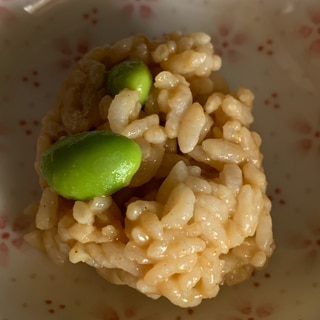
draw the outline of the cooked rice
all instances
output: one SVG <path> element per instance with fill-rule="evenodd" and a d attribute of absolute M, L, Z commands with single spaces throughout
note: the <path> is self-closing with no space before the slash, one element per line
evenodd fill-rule
<path fill-rule="evenodd" d="M 222 283 L 231 285 L 247 279 L 254 270 L 262 268 L 271 256 L 274 246 L 270 213 L 271 204 L 266 195 L 267 182 L 262 166 L 262 156 L 259 149 L 261 140 L 258 134 L 248 129 L 253 120 L 252 111 L 254 97 L 250 90 L 242 87 L 233 92 L 227 87 L 226 82 L 218 72 L 222 61 L 214 52 L 210 37 L 204 33 L 181 34 L 173 33 L 164 36 L 159 40 L 151 40 L 141 34 L 120 41 L 113 45 L 94 49 L 78 62 L 63 84 L 56 103 L 42 121 L 42 131 L 38 140 L 36 167 L 43 192 L 39 205 L 35 213 L 35 228 L 25 236 L 27 241 L 46 252 L 55 263 L 63 263 L 68 260 L 74 263 L 83 262 L 95 268 L 101 276 L 113 283 L 126 284 L 155 299 L 164 296 L 174 304 L 183 307 L 197 306 L 203 299 L 216 296 Z M 39 161 L 44 150 L 63 136 L 70 135 L 87 130 L 110 130 L 124 135 L 136 141 L 142 149 L 143 159 L 141 167 L 132 180 L 130 185 L 112 196 L 95 198 L 89 201 L 74 201 L 65 199 L 55 193 L 48 187 L 39 170 Z M 104 84 L 105 70 L 127 58 L 141 59 L 148 64 L 154 77 L 154 85 L 145 106 L 140 105 L 137 92 L 126 89 L 113 98 L 107 95 Z"/>

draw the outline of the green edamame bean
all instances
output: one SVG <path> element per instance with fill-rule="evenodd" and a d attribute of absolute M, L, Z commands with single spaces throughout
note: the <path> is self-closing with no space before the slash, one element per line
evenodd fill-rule
<path fill-rule="evenodd" d="M 114 96 L 119 93 L 122 89 L 127 88 L 127 89 L 136 90 L 140 93 L 140 97 L 139 101 L 142 105 L 145 102 L 149 94 L 153 81 L 151 73 L 147 65 L 143 62 L 139 60 L 126 60 L 111 68 L 107 75 L 107 90 L 110 95 Z"/>
<path fill-rule="evenodd" d="M 96 196 L 109 195 L 128 185 L 141 164 L 142 153 L 139 145 L 132 140 L 124 136 L 108 131 L 93 131 L 91 132 L 84 132 L 74 135 L 62 138 L 46 150 L 41 158 L 40 169 L 49 186 L 56 192 L 66 198 L 77 200 L 89 200 Z"/>

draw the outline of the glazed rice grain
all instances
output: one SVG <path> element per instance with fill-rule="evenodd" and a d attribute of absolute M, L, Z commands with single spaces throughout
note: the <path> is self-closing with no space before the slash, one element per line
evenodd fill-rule
<path fill-rule="evenodd" d="M 248 278 L 254 270 L 265 266 L 274 251 L 270 201 L 266 195 L 267 181 L 262 165 L 261 137 L 250 129 L 254 96 L 248 88 L 240 87 L 232 92 L 218 70 L 221 66 L 221 59 L 215 52 L 209 35 L 202 33 L 183 34 L 174 32 L 155 40 L 139 35 L 124 39 L 114 44 L 94 49 L 80 60 L 63 83 L 55 104 L 43 119 L 41 133 L 38 140 L 36 161 L 35 165 L 43 192 L 39 204 L 34 210 L 34 227 L 25 237 L 30 244 L 43 251 L 56 263 L 85 263 L 96 269 L 101 276 L 112 283 L 129 285 L 155 300 L 163 295 L 174 304 L 183 307 L 197 306 L 204 299 L 216 296 L 222 283 L 233 285 Z M 38 169 L 43 152 L 62 137 L 91 130 L 110 130 L 134 140 L 142 151 L 142 163 L 128 186 L 110 196 L 101 196 L 85 201 L 66 199 L 52 191 Z M 139 92 L 124 88 L 114 97 L 109 95 L 105 83 L 105 75 L 111 67 L 126 59 L 138 59 L 147 64 L 153 76 L 153 86 L 144 105 L 139 104 Z"/>

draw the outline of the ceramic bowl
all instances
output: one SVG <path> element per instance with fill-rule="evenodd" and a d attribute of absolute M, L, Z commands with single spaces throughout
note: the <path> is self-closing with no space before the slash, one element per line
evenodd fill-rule
<path fill-rule="evenodd" d="M 51 1 L 38 10 L 30 10 L 29 2 L 22 0 L 0 0 L 0 247 L 0 320 L 30 319 L 35 320 L 60 319 L 95 320 L 201 320 L 205 319 L 234 320 L 314 320 L 320 318 L 320 50 L 320 1 L 302 0 L 122 0 L 85 0 Z M 232 86 L 246 85 L 255 93 L 254 122 L 253 128 L 261 135 L 265 169 L 268 180 L 268 194 L 273 204 L 272 213 L 274 233 L 277 247 L 267 268 L 254 274 L 249 280 L 232 287 L 223 287 L 217 297 L 203 302 L 199 307 L 184 309 L 174 306 L 164 299 L 152 300 L 130 288 L 109 284 L 87 266 L 68 264 L 62 267 L 55 266 L 43 255 L 26 244 L 22 237 L 27 224 L 22 214 L 25 207 L 40 196 L 37 176 L 34 170 L 35 147 L 41 119 L 53 104 L 58 88 L 72 65 L 91 48 L 138 33 L 154 37 L 173 30 L 185 32 L 204 31 L 211 35 L 215 49 L 223 58 L 222 72 Z"/>

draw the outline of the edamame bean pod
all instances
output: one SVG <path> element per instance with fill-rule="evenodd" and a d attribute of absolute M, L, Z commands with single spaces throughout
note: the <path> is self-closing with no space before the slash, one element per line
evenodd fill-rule
<path fill-rule="evenodd" d="M 84 132 L 62 138 L 50 147 L 43 153 L 40 164 L 40 169 L 49 186 L 56 192 L 65 198 L 77 200 L 86 200 L 94 198 L 96 196 L 110 195 L 129 184 L 133 176 L 138 169 L 141 163 L 142 154 L 139 145 L 132 140 L 124 136 L 108 131 L 94 131 L 90 132 Z"/>
<path fill-rule="evenodd" d="M 111 68 L 107 75 L 107 79 L 106 84 L 108 93 L 113 96 L 119 93 L 122 89 L 127 88 L 132 90 L 136 90 L 139 92 L 140 96 L 139 102 L 142 104 L 146 101 L 153 83 L 153 79 L 150 71 L 147 65 L 143 61 L 137 60 L 126 60 Z"/>

